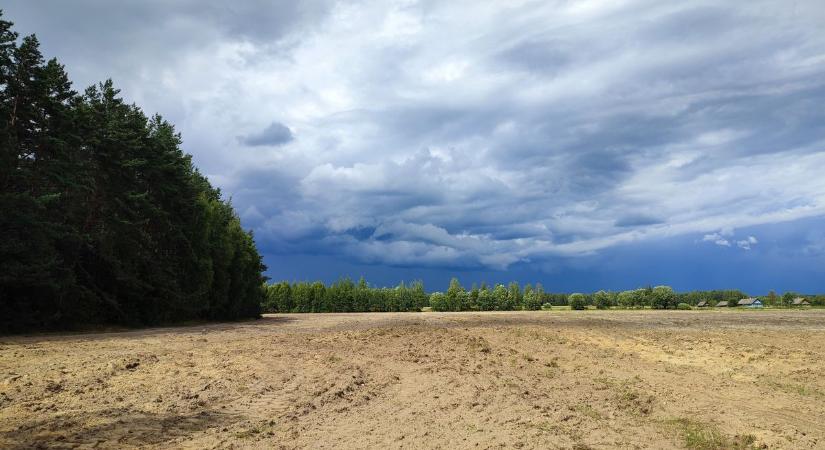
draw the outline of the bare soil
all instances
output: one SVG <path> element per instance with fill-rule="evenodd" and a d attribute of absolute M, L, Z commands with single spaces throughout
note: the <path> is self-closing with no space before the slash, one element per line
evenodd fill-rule
<path fill-rule="evenodd" d="M 427 448 L 782 448 L 825 448 L 825 310 L 748 312 L 708 311 L 621 311 L 469 313 L 406 313 L 270 315 L 256 321 L 111 333 L 0 337 L 0 447 L 5 448 Z"/>

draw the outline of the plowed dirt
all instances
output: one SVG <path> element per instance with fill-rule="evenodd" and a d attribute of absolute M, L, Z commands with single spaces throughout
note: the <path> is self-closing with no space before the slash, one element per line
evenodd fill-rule
<path fill-rule="evenodd" d="M 0 448 L 522 448 L 682 448 L 691 444 L 682 424 L 689 423 L 713 437 L 715 445 L 745 448 L 825 448 L 825 310 L 779 312 L 677 311 L 630 311 L 269 315 L 260 320 L 240 323 L 90 334 L 0 337 Z"/>

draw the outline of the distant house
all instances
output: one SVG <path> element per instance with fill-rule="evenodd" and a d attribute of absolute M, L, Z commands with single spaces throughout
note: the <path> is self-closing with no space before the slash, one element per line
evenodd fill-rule
<path fill-rule="evenodd" d="M 708 302 L 703 300 L 698 303 L 697 303 L 696 307 L 709 307 Z"/>
<path fill-rule="evenodd" d="M 743 306 L 751 308 L 761 308 L 763 307 L 763 303 L 759 299 L 755 298 L 746 298 L 738 301 L 737 305 L 739 306 Z"/>
<path fill-rule="evenodd" d="M 727 307 L 729 306 L 729 302 L 727 301 L 721 301 L 716 304 L 716 307 Z"/>
<path fill-rule="evenodd" d="M 796 297 L 798 298 L 794 298 L 792 302 L 792 306 L 810 306 L 810 304 L 806 299 L 801 297 Z"/>

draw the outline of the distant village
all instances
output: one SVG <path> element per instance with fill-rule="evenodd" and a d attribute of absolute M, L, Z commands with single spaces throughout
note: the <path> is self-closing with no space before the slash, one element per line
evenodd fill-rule
<path fill-rule="evenodd" d="M 742 298 L 736 302 L 724 301 L 720 301 L 714 304 L 709 301 L 702 301 L 696 304 L 696 308 L 715 307 L 734 307 L 757 308 L 763 308 L 764 306 L 763 301 L 759 298 Z M 797 297 L 792 300 L 789 306 L 794 307 L 810 307 L 811 303 L 804 297 Z"/>

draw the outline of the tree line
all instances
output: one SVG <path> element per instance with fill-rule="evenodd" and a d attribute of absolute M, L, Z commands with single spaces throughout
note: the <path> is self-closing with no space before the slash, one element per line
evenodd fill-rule
<path fill-rule="evenodd" d="M 424 289 L 423 282 L 415 281 L 408 285 L 403 282 L 394 288 L 370 287 L 362 277 L 357 284 L 348 278 L 344 278 L 328 286 L 320 282 L 280 282 L 266 286 L 262 309 L 267 312 L 296 312 L 300 313 L 319 312 L 382 312 L 419 311 L 423 308 L 429 306 L 429 298 Z"/>
<path fill-rule="evenodd" d="M 344 278 L 328 286 L 319 281 L 290 283 L 285 281 L 267 285 L 265 299 L 262 304 L 262 309 L 267 312 L 368 312 L 391 311 L 420 311 L 427 306 L 434 311 L 507 311 L 547 309 L 556 306 L 568 306 L 572 309 L 584 309 L 591 307 L 598 309 L 618 308 L 627 309 L 689 309 L 704 301 L 711 307 L 725 300 L 734 308 L 740 299 L 747 298 L 747 294 L 739 290 L 716 290 L 677 292 L 668 286 L 652 286 L 626 291 L 609 291 L 601 290 L 594 293 L 560 293 L 546 292 L 540 283 L 521 286 L 516 282 L 491 286 L 486 283 L 474 284 L 468 291 L 456 278 L 452 279 L 446 292 L 426 293 L 423 283 L 419 281 L 406 285 L 402 282 L 398 286 L 389 288 L 371 286 L 362 277 L 357 284 L 348 278 Z M 774 303 L 762 296 L 768 306 L 788 306 L 798 294 L 787 292 Z M 805 296 L 814 305 L 825 306 L 825 296 Z"/>
<path fill-rule="evenodd" d="M 180 148 L 181 138 L 172 125 L 157 115 L 148 118 L 137 106 L 125 103 L 110 80 L 87 89 L 82 94 L 74 91 L 63 66 L 54 59 L 45 61 L 34 34 L 21 39 L 0 11 L 0 209 L 0 332 L 64 328 L 92 324 L 145 325 L 193 319 L 223 320 L 258 316 L 263 293 L 264 267 L 251 234 L 243 229 L 233 208 L 196 168 Z"/>
<path fill-rule="evenodd" d="M 825 306 L 825 294 L 812 295 L 808 295 L 797 293 L 792 291 L 783 293 L 780 297 L 773 289 L 767 295 L 761 298 L 766 306 L 791 306 L 794 299 L 799 297 L 804 298 L 812 305 L 817 306 Z"/>
<path fill-rule="evenodd" d="M 555 293 L 545 292 L 541 284 L 527 284 L 523 288 L 516 282 L 511 282 L 506 286 L 500 283 L 490 288 L 485 282 L 479 287 L 473 286 L 470 290 L 466 290 L 457 279 L 453 278 L 446 293 L 436 292 L 430 295 L 430 305 L 434 311 L 478 311 L 501 310 L 537 310 L 554 306 L 568 306 L 574 309 L 584 309 L 590 305 L 598 309 L 605 309 L 613 307 L 629 308 L 676 309 L 683 303 L 692 306 L 702 299 L 723 298 L 734 298 L 738 300 L 747 296 L 740 291 L 700 291 L 682 294 L 676 293 L 670 286 L 656 286 L 620 292 L 600 290 L 594 293 Z"/>

